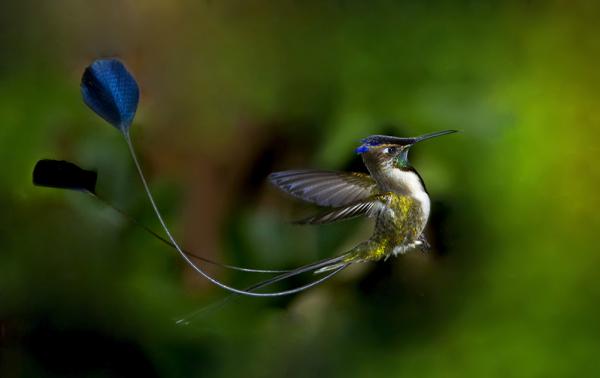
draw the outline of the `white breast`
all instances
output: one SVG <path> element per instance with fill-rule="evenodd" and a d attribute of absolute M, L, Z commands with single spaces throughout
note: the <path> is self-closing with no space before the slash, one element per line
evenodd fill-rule
<path fill-rule="evenodd" d="M 422 209 L 425 225 L 430 213 L 430 199 L 423 186 L 419 177 L 414 172 L 401 170 L 397 168 L 392 168 L 390 176 L 391 189 L 395 191 L 412 197 L 420 203 Z"/>

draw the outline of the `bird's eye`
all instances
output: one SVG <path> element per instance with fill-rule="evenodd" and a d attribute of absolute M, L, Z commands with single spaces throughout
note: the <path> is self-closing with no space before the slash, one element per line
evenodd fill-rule
<path fill-rule="evenodd" d="M 391 155 L 396 153 L 396 147 L 388 147 L 384 149 L 384 153 Z"/>

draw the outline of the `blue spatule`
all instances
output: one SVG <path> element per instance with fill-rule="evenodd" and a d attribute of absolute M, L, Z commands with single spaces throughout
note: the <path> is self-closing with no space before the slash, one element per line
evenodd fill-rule
<path fill-rule="evenodd" d="M 133 120 L 137 109 L 139 98 L 139 89 L 137 83 L 133 77 L 119 60 L 115 59 L 101 59 L 94 62 L 85 69 L 81 82 L 81 91 L 84 102 L 97 114 L 113 126 L 121 131 L 126 134 Z"/>
<path fill-rule="evenodd" d="M 42 159 L 37 162 L 34 168 L 33 175 L 33 181 L 34 185 L 39 186 L 80 191 L 88 192 L 95 195 L 96 191 L 97 172 L 83 169 L 73 163 L 67 161 L 61 160 Z"/>
<path fill-rule="evenodd" d="M 81 92 L 85 103 L 97 114 L 120 131 L 127 145 L 147 195 L 155 214 L 167 236 L 168 240 L 190 267 L 212 283 L 224 289 L 236 294 L 258 297 L 272 297 L 293 294 L 307 289 L 325 281 L 349 265 L 347 264 L 327 275 L 303 286 L 288 290 L 273 292 L 254 292 L 253 290 L 269 285 L 271 281 L 264 282 L 244 290 L 233 288 L 221 282 L 205 272 L 202 268 L 192 261 L 172 235 L 156 204 L 134 149 L 129 130 L 135 116 L 139 99 L 139 88 L 134 78 L 120 61 L 116 59 L 101 59 L 95 61 L 85 69 L 81 82 Z M 302 267 L 286 273 L 282 273 L 283 279 L 306 272 Z"/>

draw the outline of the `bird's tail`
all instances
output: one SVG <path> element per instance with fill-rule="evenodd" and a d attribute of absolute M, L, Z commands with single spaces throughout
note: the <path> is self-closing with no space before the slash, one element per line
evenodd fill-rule
<path fill-rule="evenodd" d="M 378 251 L 383 249 L 380 243 L 371 240 L 367 240 L 359 244 L 351 250 L 342 255 L 339 256 L 340 261 L 332 261 L 328 264 L 318 268 L 313 273 L 318 274 L 338 269 L 342 266 L 360 262 L 378 260 Z"/>
<path fill-rule="evenodd" d="M 361 243 L 346 253 L 307 264 L 283 273 L 277 275 L 269 279 L 257 283 L 246 288 L 245 291 L 250 292 L 255 292 L 259 290 L 290 278 L 306 273 L 312 273 L 316 275 L 327 273 L 327 274 L 303 286 L 281 292 L 274 292 L 272 296 L 277 296 L 297 293 L 306 290 L 326 281 L 349 266 L 359 262 L 374 261 L 378 260 L 385 255 L 385 243 L 370 239 Z M 191 320 L 202 314 L 220 307 L 239 294 L 233 293 L 210 305 L 201 308 L 176 321 L 177 324 L 189 324 Z"/>
<path fill-rule="evenodd" d="M 261 281 L 244 289 L 244 291 L 253 292 L 264 288 L 292 277 L 307 273 L 319 274 L 325 272 L 329 273 L 305 285 L 297 288 L 280 292 L 275 292 L 273 296 L 277 296 L 291 294 L 300 292 L 316 286 L 328 280 L 355 262 L 350 257 L 349 252 L 338 256 L 328 258 L 304 265 L 286 272 L 277 275 L 269 279 Z M 191 320 L 208 311 L 214 310 L 222 306 L 230 300 L 239 294 L 233 293 L 224 297 L 220 300 L 209 305 L 201 308 L 177 320 L 176 324 L 185 325 L 189 324 Z"/>

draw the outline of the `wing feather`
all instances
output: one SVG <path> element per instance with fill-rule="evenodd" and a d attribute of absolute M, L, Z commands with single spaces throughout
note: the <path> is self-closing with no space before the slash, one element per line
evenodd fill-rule
<path fill-rule="evenodd" d="M 388 198 L 386 194 L 381 194 L 379 195 L 374 195 L 364 200 L 360 201 L 341 207 L 336 208 L 322 213 L 296 222 L 298 224 L 325 224 L 353 218 L 360 216 L 374 217 L 381 209 L 383 209 Z"/>
<path fill-rule="evenodd" d="M 377 186 L 375 181 L 368 175 L 360 173 L 352 173 L 329 171 L 307 170 L 291 170 L 289 171 L 276 172 L 269 175 L 269 180 L 276 186 L 287 193 L 298 198 L 308 202 L 314 203 L 320 206 L 335 207 L 341 207 L 367 198 L 377 193 Z"/>

